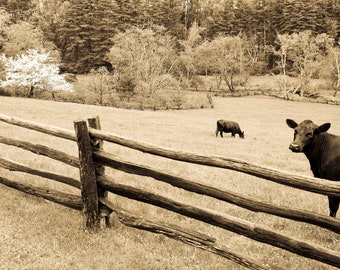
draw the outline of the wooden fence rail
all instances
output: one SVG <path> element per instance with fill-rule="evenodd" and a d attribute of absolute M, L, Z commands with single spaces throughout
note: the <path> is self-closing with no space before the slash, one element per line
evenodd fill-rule
<path fill-rule="evenodd" d="M 124 225 L 156 233 L 165 235 L 168 237 L 196 247 L 205 250 L 223 257 L 235 262 L 249 269 L 260 270 L 269 268 L 261 266 L 261 263 L 254 259 L 245 258 L 243 254 L 238 253 L 224 246 L 219 245 L 216 243 L 216 239 L 196 231 L 192 230 L 186 230 L 176 225 L 158 221 L 157 223 L 144 219 L 146 218 L 137 217 L 109 201 L 105 199 L 100 199 L 100 201 L 115 212 L 120 220 Z M 276 267 L 270 269 L 282 269 L 280 268 Z"/>
<path fill-rule="evenodd" d="M 285 172 L 264 167 L 254 164 L 236 159 L 212 156 L 200 155 L 198 154 L 185 152 L 157 146 L 124 138 L 110 133 L 92 129 L 90 127 L 89 131 L 90 135 L 97 138 L 124 146 L 147 153 L 175 160 L 202 165 L 227 169 L 237 171 L 281 184 L 316 193 L 334 196 L 339 196 L 340 192 L 340 183 L 323 179 L 296 175 Z"/>
<path fill-rule="evenodd" d="M 10 124 L 29 129 L 37 131 L 57 137 L 63 138 L 69 140 L 76 141 L 75 133 L 72 131 L 58 127 L 53 126 L 40 123 L 33 122 L 28 120 L 25 120 L 18 118 L 0 114 L 0 121 Z"/>
<path fill-rule="evenodd" d="M 208 196 L 248 209 L 257 212 L 261 212 L 308 223 L 329 229 L 340 234 L 340 221 L 330 217 L 317 214 L 307 211 L 302 211 L 287 207 L 288 206 L 276 206 L 272 204 L 254 200 L 244 195 L 242 195 L 226 190 L 222 190 L 185 179 L 184 178 L 165 171 L 164 168 L 161 173 L 158 169 L 141 164 L 133 163 L 121 159 L 103 151 L 95 150 L 93 153 L 94 161 L 109 167 L 128 173 L 151 177 L 155 179 L 189 191 Z M 98 183 L 102 178 L 98 177 Z"/>
<path fill-rule="evenodd" d="M 265 228 L 247 221 L 225 214 L 218 213 L 207 209 L 184 204 L 179 202 L 138 188 L 116 183 L 112 179 L 105 177 L 101 177 L 97 180 L 101 185 L 111 192 L 118 195 L 160 207 L 204 222 L 236 233 L 261 242 L 287 250 L 305 257 L 317 260 L 335 266 L 340 266 L 340 254 L 317 245 L 297 240 L 269 230 Z"/>
<path fill-rule="evenodd" d="M 60 203 L 75 209 L 82 209 L 85 215 L 85 221 L 87 229 L 96 230 L 104 216 L 105 222 L 109 226 L 109 215 L 112 211 L 116 212 L 124 224 L 161 233 L 174 238 L 223 256 L 252 269 L 265 269 L 255 259 L 248 259 L 219 246 L 215 242 L 204 237 L 200 240 L 197 232 L 190 236 L 184 229 L 170 229 L 166 226 L 139 219 L 139 225 L 132 221 L 131 215 L 116 207 L 107 198 L 108 192 L 163 208 L 245 236 L 260 242 L 266 243 L 327 264 L 340 267 L 340 254 L 320 246 L 291 238 L 247 221 L 211 210 L 189 205 L 140 189 L 117 183 L 105 173 L 105 166 L 128 173 L 150 177 L 188 191 L 201 194 L 257 212 L 261 212 L 311 224 L 326 228 L 335 232 L 340 233 L 340 221 L 336 219 L 306 211 L 302 211 L 282 206 L 277 206 L 226 190 L 222 190 L 188 180 L 171 172 L 151 167 L 142 163 L 131 162 L 104 151 L 103 146 L 103 141 L 109 142 L 158 156 L 174 160 L 207 166 L 227 169 L 244 173 L 284 185 L 320 194 L 335 196 L 340 196 L 340 183 L 309 177 L 298 176 L 285 172 L 264 167 L 239 160 L 213 156 L 207 156 L 165 148 L 128 139 L 100 130 L 99 117 L 88 119 L 88 124 L 84 121 L 74 121 L 75 132 L 0 114 L 0 121 L 76 142 L 78 146 L 78 158 L 61 151 L 37 144 L 0 136 L 0 143 L 20 148 L 64 163 L 73 167 L 79 168 L 80 176 L 80 181 L 74 178 L 28 167 L 16 161 L 0 158 L 0 167 L 10 170 L 31 174 L 55 181 L 80 189 L 80 196 L 15 182 L 0 176 L 0 183 L 27 193 Z"/>
<path fill-rule="evenodd" d="M 76 157 L 67 154 L 61 151 L 54 149 L 41 145 L 19 140 L 8 138 L 1 136 L 0 137 L 0 143 L 18 147 L 36 154 L 45 156 L 55 160 L 59 161 L 77 168 L 79 167 L 79 159 Z"/>
<path fill-rule="evenodd" d="M 52 180 L 69 185 L 76 188 L 80 189 L 81 185 L 79 180 L 73 178 L 52 173 L 41 170 L 34 169 L 19 163 L 7 159 L 1 158 L 0 159 L 0 167 L 2 167 L 10 171 L 15 171 L 27 173 L 33 175 L 39 176 L 44 178 Z"/>
<path fill-rule="evenodd" d="M 69 194 L 55 190 L 52 189 L 36 187 L 32 185 L 18 183 L 15 181 L 10 180 L 4 177 L 0 177 L 0 183 L 7 186 L 29 194 L 49 200 L 63 205 L 77 210 L 81 210 L 82 208 L 82 202 L 80 196 Z"/>

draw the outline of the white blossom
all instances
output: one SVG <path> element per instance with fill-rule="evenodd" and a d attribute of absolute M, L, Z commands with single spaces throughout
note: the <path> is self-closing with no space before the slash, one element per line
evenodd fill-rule
<path fill-rule="evenodd" d="M 66 91 L 73 92 L 73 86 L 65 80 L 64 76 L 59 74 L 59 67 L 53 63 L 51 58 L 48 52 L 40 52 L 37 50 L 28 50 L 27 53 L 19 55 L 13 58 L 2 55 L 1 59 L 6 69 L 6 80 L 0 81 L 1 85 L 6 86 L 16 85 L 17 86 L 39 86 L 40 89 L 51 91 Z"/>

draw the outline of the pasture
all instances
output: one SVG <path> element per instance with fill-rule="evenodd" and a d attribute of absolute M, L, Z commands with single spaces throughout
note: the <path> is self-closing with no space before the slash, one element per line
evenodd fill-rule
<path fill-rule="evenodd" d="M 220 98 L 214 99 L 215 109 L 179 111 L 138 111 L 69 103 L 60 103 L 40 100 L 0 97 L 1 113 L 57 126 L 73 130 L 73 121 L 99 115 L 101 120 L 102 130 L 130 138 L 166 147 L 203 154 L 213 155 L 235 158 L 303 175 L 311 175 L 308 162 L 302 154 L 294 154 L 287 149 L 293 137 L 291 129 L 286 126 L 285 119 L 292 118 L 299 122 L 305 119 L 311 119 L 317 124 L 332 122 L 331 133 L 340 134 L 340 118 L 338 106 L 285 101 L 266 97 Z M 79 213 L 61 206 L 20 193 L 0 185 L 1 196 L 0 249 L 3 269 L 190 269 L 243 269 L 239 266 L 222 258 L 164 237 L 124 227 L 116 223 L 112 229 L 107 229 L 95 235 L 84 234 L 82 217 Z M 250 176 L 215 168 L 198 167 L 194 165 L 156 159 L 146 154 L 106 144 L 103 147 L 119 155 L 124 151 L 133 160 L 142 160 L 184 176 L 198 182 L 233 191 L 279 205 L 284 205 L 328 215 L 328 205 L 326 196 L 317 195 L 283 186 Z M 339 252 L 340 235 L 309 225 L 249 211 L 222 202 L 217 205 L 207 198 L 197 197 L 180 190 L 175 190 L 165 184 L 158 183 L 127 174 L 108 171 L 119 181 L 137 186 L 142 185 L 163 195 L 203 207 L 207 207 L 261 224 L 298 239 L 306 239 Z M 249 240 L 244 237 L 176 215 L 160 209 L 129 201 L 117 196 L 112 199 L 122 206 L 139 215 L 186 226 L 217 238 L 220 244 L 285 269 L 333 269 L 320 263 L 302 258 L 296 255 Z M 22 134 L 15 132 L 19 130 L 0 123 L 0 134 L 6 134 L 19 139 L 32 138 L 38 143 L 66 149 L 72 154 L 77 155 L 75 145 L 61 145 L 58 139 L 50 141 L 43 135 L 33 131 Z M 63 165 L 51 167 L 47 160 L 37 161 L 31 159 L 29 154 L 10 147 L 0 145 L 3 156 L 52 171 L 64 170 Z M 227 133 L 223 139 L 215 136 L 216 123 L 218 119 L 236 120 L 245 132 L 245 139 L 233 138 Z M 30 182 L 36 180 L 17 173 L 16 180 Z M 63 189 L 62 184 L 53 184 L 53 188 Z M 1 173 L 6 174 L 6 171 L 1 169 Z M 52 184 L 43 182 L 47 186 Z"/>

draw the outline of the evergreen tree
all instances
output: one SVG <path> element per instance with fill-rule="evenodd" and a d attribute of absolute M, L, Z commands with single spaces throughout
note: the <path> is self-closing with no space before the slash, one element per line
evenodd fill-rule
<path fill-rule="evenodd" d="M 94 68 L 105 65 L 109 67 L 106 56 L 113 43 L 112 38 L 115 32 L 116 26 L 114 19 L 116 15 L 114 12 L 116 9 L 112 2 L 105 0 L 89 0 L 83 1 L 71 0 L 67 8 L 57 32 L 58 34 L 57 40 L 63 63 L 64 63 L 63 70 L 76 73 L 81 73 L 88 72 Z"/>
<path fill-rule="evenodd" d="M 271 17 L 272 13 L 270 9 L 271 5 L 270 1 L 256 1 L 251 8 L 249 13 L 250 17 L 248 21 L 248 32 L 252 33 L 252 35 L 256 36 L 258 46 L 262 49 L 266 47 L 270 42 L 275 40 L 276 35 L 271 34 L 272 30 Z"/>
<path fill-rule="evenodd" d="M 241 33 L 248 35 L 252 34 L 256 28 L 257 22 L 253 25 L 254 12 L 250 4 L 246 1 L 241 1 L 227 0 L 223 2 L 222 10 L 221 8 L 217 13 L 212 26 L 212 28 L 208 31 L 213 33 L 213 37 L 216 37 L 220 35 L 228 35 L 235 36 Z"/>
<path fill-rule="evenodd" d="M 261 25 L 262 24 L 258 21 L 256 25 L 252 25 L 251 23 L 253 18 L 254 18 L 254 10 L 249 3 L 249 1 L 245 0 L 240 0 L 236 2 L 235 2 L 233 6 L 233 10 L 235 15 L 234 28 L 234 32 L 236 35 L 240 33 L 250 34 L 254 28 L 256 28 L 257 25 Z"/>
<path fill-rule="evenodd" d="M 147 15 L 145 12 L 145 5 L 147 5 L 140 0 L 115 0 L 117 7 L 116 14 L 116 18 L 119 23 L 117 24 L 119 31 L 123 32 L 127 29 L 133 26 L 138 27 L 147 25 L 148 19 Z"/>
<path fill-rule="evenodd" d="M 215 37 L 222 34 L 223 35 L 231 35 L 236 34 L 234 30 L 235 28 L 235 15 L 233 7 L 233 2 L 232 0 L 228 0 L 226 1 L 225 1 L 223 6 L 221 10 L 217 11 L 214 21 L 214 22 L 211 27 L 210 32 L 213 33 L 212 37 L 214 38 Z"/>
<path fill-rule="evenodd" d="M 4 8 L 7 12 L 12 14 L 13 15 L 11 19 L 12 19 L 14 23 L 15 23 L 21 20 L 25 20 L 29 18 L 32 14 L 35 6 L 32 0 L 0 0 L 0 8 Z"/>
<path fill-rule="evenodd" d="M 153 9 L 149 11 L 153 12 L 150 14 L 153 19 L 154 23 L 165 28 L 169 34 L 180 39 L 184 39 L 186 30 L 185 31 L 185 26 L 183 22 L 184 10 L 183 12 L 182 0 L 165 0 L 161 2 L 155 1 L 153 4 Z"/>
<path fill-rule="evenodd" d="M 334 40 L 339 42 L 340 38 L 340 1 L 334 0 L 326 0 L 322 2 L 321 3 L 321 9 L 325 11 L 326 15 L 324 17 L 325 24 L 324 25 L 326 33 L 333 38 L 334 38 Z"/>
<path fill-rule="evenodd" d="M 326 24 L 325 18 L 330 17 L 327 13 L 327 9 L 325 7 L 325 1 L 319 0 L 301 0 L 297 1 L 293 0 L 276 0 L 273 9 L 274 13 L 272 18 L 273 20 L 274 29 L 278 32 L 284 34 L 282 33 L 290 34 L 308 30 L 312 31 L 314 34 L 318 34 L 325 33 L 327 30 L 325 26 Z"/>
<path fill-rule="evenodd" d="M 201 24 L 201 17 L 200 12 L 201 14 L 201 8 L 200 1 L 198 0 L 184 0 L 183 3 L 183 9 L 182 24 L 186 27 L 184 28 L 188 30 L 195 22 L 199 25 Z"/>
<path fill-rule="evenodd" d="M 35 22 L 44 33 L 44 38 L 56 44 L 57 42 L 57 29 L 61 14 L 63 15 L 65 6 L 67 5 L 65 0 L 35 0 L 39 2 L 38 9 L 36 13 Z"/>

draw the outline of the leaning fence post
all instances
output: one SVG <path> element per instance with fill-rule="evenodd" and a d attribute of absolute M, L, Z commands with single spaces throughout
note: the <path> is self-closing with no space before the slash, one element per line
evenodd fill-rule
<path fill-rule="evenodd" d="M 93 160 L 91 143 L 87 125 L 85 121 L 74 121 L 74 125 L 77 142 L 78 145 L 79 159 L 80 166 L 79 164 L 81 187 L 81 195 L 83 203 L 83 212 L 85 216 L 86 222 L 86 229 L 90 231 L 95 231 L 98 227 L 98 200 L 95 168 Z"/>
<path fill-rule="evenodd" d="M 109 227 L 111 226 L 110 215 L 113 211 L 103 204 L 99 202 L 98 206 L 99 208 L 99 226 L 102 227 Z M 90 135 L 91 143 L 92 147 L 96 149 L 103 150 L 103 140 L 97 138 Z M 92 128 L 100 130 L 101 126 L 99 116 L 98 116 L 94 118 L 89 118 L 88 121 L 89 127 Z M 98 198 L 104 198 L 104 199 L 108 197 L 108 191 L 103 188 L 99 185 L 97 185 L 97 190 Z M 95 164 L 95 169 L 97 177 L 98 176 L 103 176 L 105 173 L 105 167 L 101 165 Z"/>

